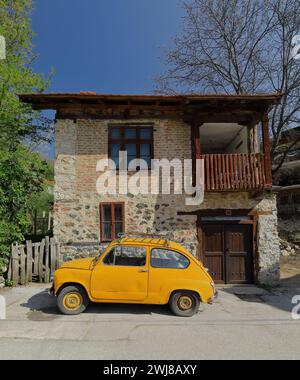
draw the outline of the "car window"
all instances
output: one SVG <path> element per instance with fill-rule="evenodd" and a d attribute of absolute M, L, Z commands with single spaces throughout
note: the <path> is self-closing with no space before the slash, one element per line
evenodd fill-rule
<path fill-rule="evenodd" d="M 167 268 L 180 269 L 184 269 L 188 267 L 190 263 L 188 259 L 183 255 L 175 251 L 164 249 L 152 249 L 151 254 L 151 266 L 155 268 Z"/>
<path fill-rule="evenodd" d="M 146 265 L 146 249 L 143 247 L 135 247 L 119 246 L 113 248 L 106 256 L 102 262 L 107 265 L 122 266 L 135 266 L 140 267 Z"/>

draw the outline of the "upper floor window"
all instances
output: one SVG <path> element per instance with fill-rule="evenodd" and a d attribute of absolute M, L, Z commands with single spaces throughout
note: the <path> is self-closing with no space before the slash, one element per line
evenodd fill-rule
<path fill-rule="evenodd" d="M 151 160 L 153 157 L 153 128 L 144 126 L 139 127 L 133 126 L 111 126 L 109 129 L 109 139 L 108 143 L 109 157 L 111 159 L 115 162 L 117 170 L 119 167 L 119 151 L 127 151 L 127 160 L 129 165 L 132 160 L 137 159 L 141 159 L 145 160 L 147 164 L 149 169 L 151 168 Z"/>

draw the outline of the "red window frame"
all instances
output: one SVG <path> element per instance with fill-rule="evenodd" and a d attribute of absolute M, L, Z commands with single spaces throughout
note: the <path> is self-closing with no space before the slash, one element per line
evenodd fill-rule
<path fill-rule="evenodd" d="M 115 223 L 121 223 L 122 225 L 121 232 L 124 233 L 125 231 L 125 203 L 123 202 L 101 202 L 99 206 L 100 212 L 100 234 L 101 242 L 110 242 L 119 237 L 117 236 L 116 235 Z M 111 220 L 107 222 L 105 221 L 104 220 L 104 207 L 108 207 L 106 206 L 110 206 Z M 105 237 L 104 234 L 104 227 L 105 223 L 110 223 L 110 230 L 111 234 L 110 238 Z M 115 208 L 116 206 L 120 206 L 122 215 L 121 216 L 121 220 L 116 221 L 115 218 Z"/>
<path fill-rule="evenodd" d="M 142 125 L 138 126 L 134 126 L 128 125 L 124 126 L 120 125 L 120 126 L 111 125 L 108 129 L 108 157 L 112 160 L 111 149 L 111 144 L 120 144 L 120 151 L 125 151 L 125 144 L 136 144 L 136 158 L 139 159 L 141 158 L 141 144 L 150 144 L 150 160 L 154 159 L 154 147 L 153 126 L 148 125 L 144 126 Z M 136 138 L 126 138 L 124 133 L 128 130 L 135 130 L 136 134 Z M 140 136 L 140 132 L 142 129 L 146 129 L 150 131 L 150 138 L 143 138 Z M 112 130 L 116 130 L 117 128 L 120 132 L 120 138 L 112 138 Z M 151 168 L 148 169 L 151 170 Z"/>

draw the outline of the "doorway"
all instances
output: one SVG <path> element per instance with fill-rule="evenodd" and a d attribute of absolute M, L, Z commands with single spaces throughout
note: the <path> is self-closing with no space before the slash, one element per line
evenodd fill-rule
<path fill-rule="evenodd" d="M 202 253 L 204 264 L 209 270 L 209 272 L 216 283 L 225 284 L 248 284 L 253 283 L 253 251 L 252 247 L 253 237 L 253 228 L 251 224 L 240 224 L 220 222 L 212 223 L 206 223 L 201 223 L 202 237 Z"/>

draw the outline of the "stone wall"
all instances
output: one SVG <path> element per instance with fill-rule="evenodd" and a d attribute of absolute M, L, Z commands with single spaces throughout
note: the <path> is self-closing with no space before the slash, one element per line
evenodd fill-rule
<path fill-rule="evenodd" d="M 54 216 L 54 233 L 62 246 L 62 253 L 65 260 L 77 257 L 98 254 L 100 238 L 100 223 L 99 202 L 125 201 L 125 226 L 127 234 L 136 232 L 165 234 L 167 238 L 174 239 L 181 242 L 196 255 L 198 244 L 196 222 L 196 215 L 186 216 L 177 215 L 181 211 L 192 211 L 197 208 L 185 206 L 185 195 L 129 195 L 104 196 L 96 193 L 96 183 L 98 175 L 96 168 L 97 160 L 107 157 L 108 151 L 108 125 L 121 123 L 117 120 L 79 120 L 75 123 L 71 120 L 58 120 L 56 127 L 55 197 Z M 274 195 L 267 193 L 257 198 L 251 198 L 248 193 L 207 193 L 200 209 L 254 209 L 261 213 L 258 219 L 258 239 L 257 243 L 259 256 L 257 265 L 259 282 L 266 284 L 274 284 L 279 279 L 278 262 L 279 252 L 278 245 L 276 203 Z M 177 120 L 168 120 L 152 119 L 146 121 L 154 125 L 154 158 L 166 158 L 170 160 L 174 158 L 185 159 L 191 159 L 191 139 L 189 126 Z M 131 123 L 145 123 L 145 120 L 135 120 Z M 106 244 L 102 244 L 101 249 L 105 248 Z"/>

